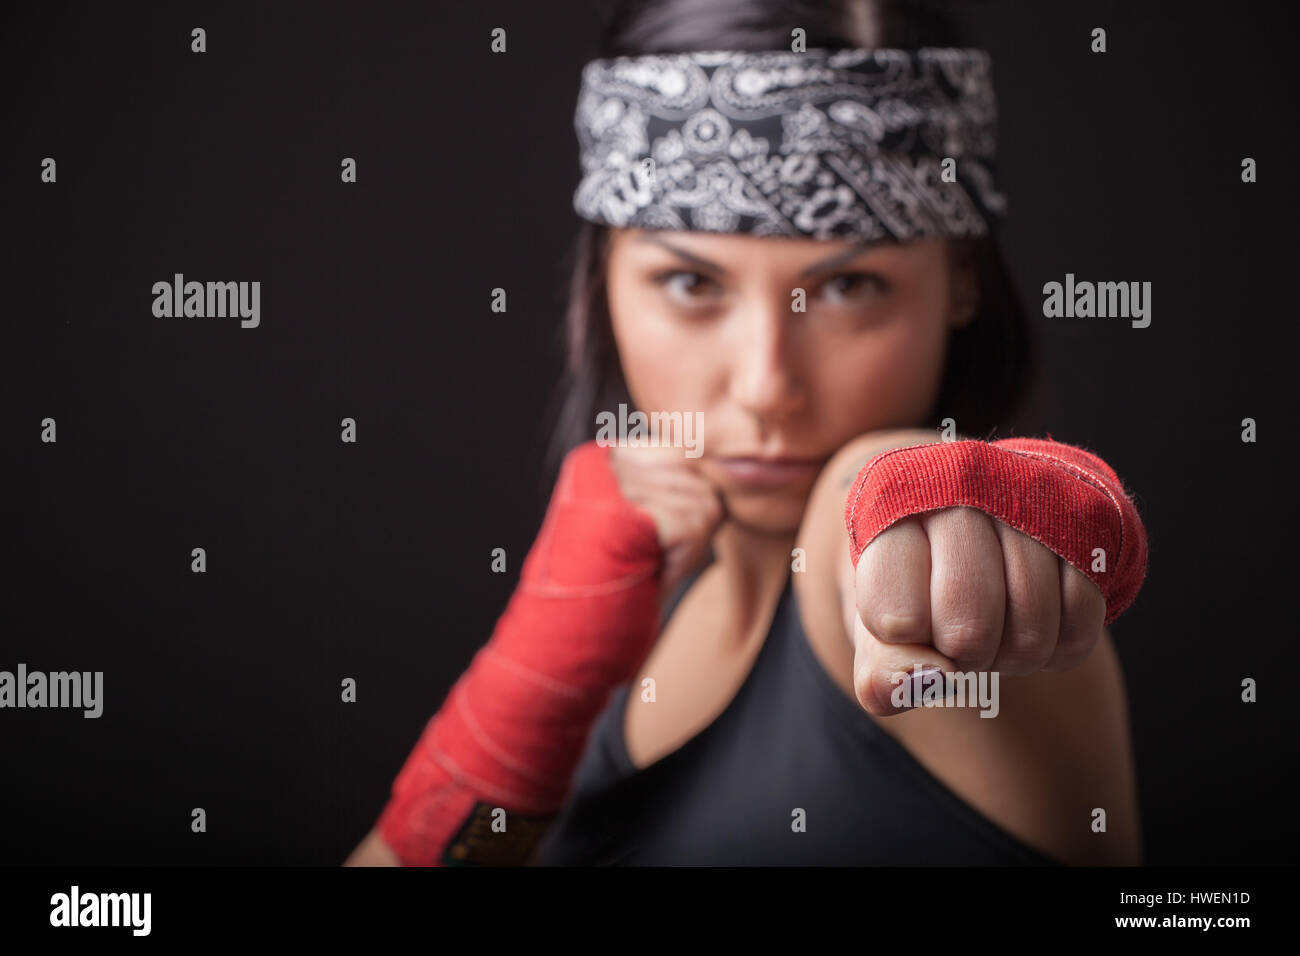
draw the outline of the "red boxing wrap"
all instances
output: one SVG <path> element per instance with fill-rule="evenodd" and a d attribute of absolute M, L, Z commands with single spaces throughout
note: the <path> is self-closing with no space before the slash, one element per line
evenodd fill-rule
<path fill-rule="evenodd" d="M 1147 561 L 1146 533 L 1136 508 L 1115 472 L 1102 459 L 1077 447 L 1050 440 L 1012 437 L 991 443 L 975 440 L 933 443 L 889 450 L 872 458 L 859 473 L 849 492 L 845 513 L 853 565 L 874 537 L 903 517 L 952 506 L 969 506 L 984 512 L 1043 544 L 1092 580 L 1105 596 L 1107 625 L 1132 604 L 1145 577 Z M 1105 571 L 1092 571 L 1096 548 L 1105 551 Z"/>
<path fill-rule="evenodd" d="M 522 567 L 520 582 L 486 645 L 480 649 L 426 729 L 394 782 L 392 795 L 378 822 L 379 832 L 404 865 L 521 862 L 542 830 L 536 818 L 554 814 L 563 804 L 592 725 L 614 687 L 634 676 L 656 640 L 661 552 L 653 519 L 623 500 L 609 462 L 610 449 L 589 441 L 566 456 L 539 534 Z M 497 806 L 509 814 L 505 833 L 492 832 L 488 818 Z"/>

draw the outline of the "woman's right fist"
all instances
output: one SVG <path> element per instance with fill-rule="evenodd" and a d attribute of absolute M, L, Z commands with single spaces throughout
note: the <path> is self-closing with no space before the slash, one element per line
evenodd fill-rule
<path fill-rule="evenodd" d="M 722 501 L 715 487 L 689 463 L 682 449 L 671 447 L 611 447 L 610 463 L 624 500 L 653 519 L 664 559 L 661 598 L 671 595 L 682 581 L 708 558 L 712 537 L 724 517 Z"/>

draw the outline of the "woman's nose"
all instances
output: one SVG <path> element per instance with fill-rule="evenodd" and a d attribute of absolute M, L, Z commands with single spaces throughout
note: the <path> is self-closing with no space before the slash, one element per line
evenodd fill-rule
<path fill-rule="evenodd" d="M 732 348 L 731 394 L 734 401 L 747 412 L 768 421 L 777 421 L 796 412 L 804 399 L 798 367 L 799 359 L 788 303 L 764 303 L 746 306 L 735 318 L 735 333 Z"/>

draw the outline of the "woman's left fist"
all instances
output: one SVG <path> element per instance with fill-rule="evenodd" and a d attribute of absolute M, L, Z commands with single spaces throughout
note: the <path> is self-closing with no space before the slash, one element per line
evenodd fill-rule
<path fill-rule="evenodd" d="M 1107 607 L 1102 592 L 1090 579 L 1039 542 L 976 509 L 957 505 L 901 519 L 876 536 L 862 553 L 855 574 L 856 602 L 854 684 L 859 703 L 873 715 L 886 716 L 901 712 L 890 699 L 902 674 L 913 675 L 922 668 L 937 667 L 944 671 L 995 671 L 1005 676 L 1072 669 L 1090 655 L 1102 632 Z"/>

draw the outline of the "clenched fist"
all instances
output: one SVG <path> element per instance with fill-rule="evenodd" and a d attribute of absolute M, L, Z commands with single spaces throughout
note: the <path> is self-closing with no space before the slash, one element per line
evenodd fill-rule
<path fill-rule="evenodd" d="M 855 576 L 857 619 L 854 623 L 855 687 L 859 701 L 873 715 L 884 716 L 900 712 L 890 700 L 900 672 L 911 674 L 924 667 L 937 667 L 946 672 L 995 671 L 1007 676 L 1071 669 L 1089 655 L 1101 635 L 1107 607 L 1102 593 L 1090 579 L 1035 540 L 972 507 L 951 507 L 902 519 L 879 534 L 861 554 Z"/>
<path fill-rule="evenodd" d="M 651 517 L 657 529 L 664 558 L 661 596 L 670 595 L 685 578 L 707 558 L 712 538 L 723 517 L 721 498 L 713 485 L 689 464 L 681 449 L 669 447 L 616 447 L 611 448 L 610 462 L 622 495 L 628 502 Z"/>

